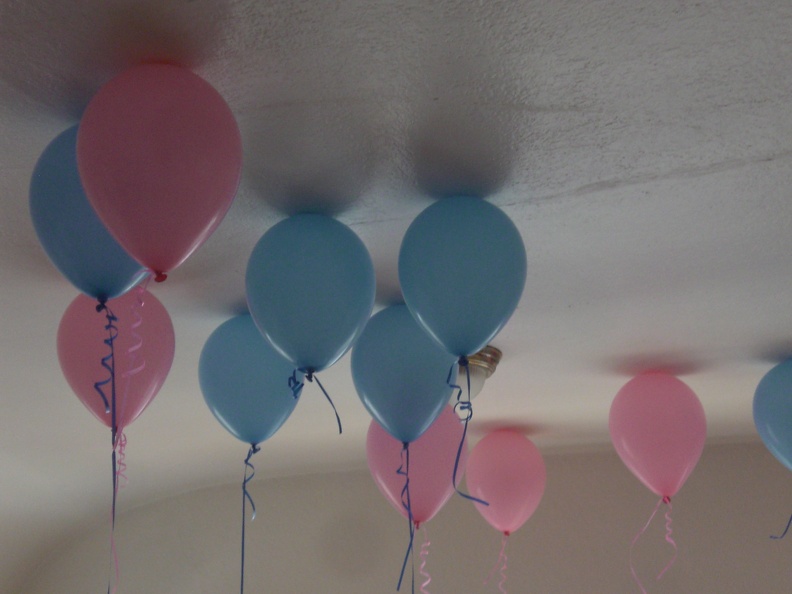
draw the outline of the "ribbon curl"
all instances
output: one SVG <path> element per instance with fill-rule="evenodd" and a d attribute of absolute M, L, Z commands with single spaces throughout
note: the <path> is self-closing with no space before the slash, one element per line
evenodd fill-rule
<path fill-rule="evenodd" d="M 499 591 L 503 594 L 508 594 L 505 586 L 507 579 L 508 558 L 506 552 L 507 542 L 511 532 L 505 531 L 502 536 L 501 547 L 497 560 L 484 582 L 484 586 L 488 584 L 496 570 L 499 570 L 500 578 L 498 585 Z"/>
<path fill-rule="evenodd" d="M 248 483 L 252 480 L 255 475 L 255 468 L 251 461 L 252 456 L 260 451 L 260 447 L 256 444 L 252 444 L 244 461 L 245 467 L 245 471 L 242 486 L 242 521 L 241 544 L 241 563 L 240 594 L 244 593 L 245 550 L 245 535 L 246 519 L 247 515 L 246 508 L 247 503 L 249 502 L 252 510 L 251 517 L 251 521 L 255 521 L 256 513 L 255 503 L 248 490 Z"/>
<path fill-rule="evenodd" d="M 642 594 L 648 594 L 638 576 L 634 566 L 633 557 L 633 550 L 637 542 L 647 529 L 658 512 L 661 505 L 665 504 L 669 507 L 665 514 L 666 524 L 666 531 L 665 540 L 674 548 L 674 554 L 665 567 L 655 578 L 659 581 L 675 562 L 677 555 L 677 546 L 672 536 L 672 522 L 671 513 L 672 509 L 670 497 L 665 496 L 660 498 L 646 523 L 632 540 L 629 551 L 629 556 L 631 573 L 635 581 L 641 590 Z"/>
<path fill-rule="evenodd" d="M 411 507 L 410 494 L 409 484 L 410 486 L 409 471 L 410 460 L 409 453 L 409 442 L 403 442 L 402 457 L 402 462 L 396 472 L 396 474 L 405 477 L 405 483 L 401 494 L 402 504 L 407 512 L 409 525 L 409 542 L 402 566 L 400 575 L 397 586 L 397 591 L 400 590 L 406 569 L 407 563 L 410 558 L 413 557 L 412 574 L 412 594 L 415 594 L 415 572 L 413 552 L 414 547 L 415 525 Z"/>
<path fill-rule="evenodd" d="M 428 590 L 426 589 L 431 582 L 431 577 L 426 567 L 430 550 L 431 541 L 430 543 L 428 532 L 425 525 L 420 526 L 423 532 L 424 540 L 419 555 L 421 562 L 419 569 L 419 575 L 426 579 L 420 584 L 420 594 L 430 594 Z M 416 528 L 418 528 L 420 524 L 416 524 Z"/>
<path fill-rule="evenodd" d="M 113 415 L 111 426 L 114 430 L 116 425 L 114 407 L 110 405 L 115 403 L 115 370 L 114 343 L 118 336 L 118 328 L 115 323 L 119 320 L 108 306 L 105 300 L 100 300 L 96 307 L 97 313 L 104 313 L 106 318 L 105 330 L 108 330 L 108 337 L 102 341 L 108 346 L 108 354 L 101 358 L 101 366 L 108 371 L 108 378 L 94 383 L 94 388 L 102 399 L 105 409 L 105 413 Z M 110 384 L 111 396 L 109 399 L 103 388 Z"/>
<path fill-rule="evenodd" d="M 456 391 L 456 402 L 453 409 L 464 425 L 462 436 L 459 443 L 455 460 L 452 477 L 452 483 L 455 490 L 459 495 L 466 499 L 485 506 L 489 506 L 489 503 L 483 500 L 462 492 L 458 487 L 457 477 L 463 449 L 465 445 L 468 425 L 473 413 L 470 398 L 470 391 L 471 391 L 468 359 L 464 356 L 459 358 L 458 363 L 459 367 L 465 369 L 467 384 L 467 400 L 462 400 L 463 389 L 459 385 L 453 382 L 452 377 L 456 365 L 452 364 L 447 377 L 447 385 L 452 388 L 452 393 Z M 464 413 L 463 417 L 460 413 Z"/>

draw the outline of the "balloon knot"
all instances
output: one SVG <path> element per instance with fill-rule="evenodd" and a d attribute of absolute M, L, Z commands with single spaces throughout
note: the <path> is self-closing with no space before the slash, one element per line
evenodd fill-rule
<path fill-rule="evenodd" d="M 419 530 L 420 528 L 421 523 L 419 521 L 415 521 L 414 524 L 416 530 Z"/>
<path fill-rule="evenodd" d="M 510 531 L 506 530 L 503 534 L 507 537 L 511 536 L 510 535 Z"/>
<path fill-rule="evenodd" d="M 462 356 L 458 359 L 458 363 L 460 367 L 467 367 L 469 363 L 468 359 L 466 356 Z"/>
<path fill-rule="evenodd" d="M 161 271 L 155 271 L 155 275 L 154 278 L 155 282 L 159 282 L 157 283 L 164 282 L 167 278 L 167 274 Z"/>
<path fill-rule="evenodd" d="M 664 504 L 668 504 L 672 501 L 671 500 L 670 496 L 663 496 L 662 500 Z"/>
<path fill-rule="evenodd" d="M 99 313 L 106 310 L 107 308 L 106 302 L 106 298 L 99 298 L 96 307 L 96 312 Z"/>
<path fill-rule="evenodd" d="M 308 369 L 304 371 L 305 375 L 305 379 L 309 382 L 313 382 L 314 377 L 313 379 L 314 370 L 312 369 Z"/>

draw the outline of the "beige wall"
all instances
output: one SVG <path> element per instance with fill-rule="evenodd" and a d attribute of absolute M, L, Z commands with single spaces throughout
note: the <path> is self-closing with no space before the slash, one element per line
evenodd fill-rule
<path fill-rule="evenodd" d="M 787 593 L 792 585 L 792 540 L 772 541 L 767 537 L 782 530 L 792 510 L 792 475 L 771 457 L 759 443 L 709 446 L 696 470 L 674 501 L 674 535 L 679 545 L 679 559 L 659 584 L 651 576 L 662 568 L 671 553 L 664 545 L 661 521 L 656 522 L 636 547 L 636 564 L 650 593 Z M 312 593 L 365 594 L 394 591 L 407 539 L 407 526 L 382 498 L 366 472 L 255 481 L 252 488 L 259 516 L 248 528 L 247 592 L 278 594 Z M 639 591 L 631 580 L 627 554 L 630 541 L 652 511 L 656 498 L 632 477 L 609 448 L 596 453 L 547 455 L 548 481 L 545 497 L 535 516 L 510 538 L 509 551 L 509 593 L 626 593 Z M 120 594 L 222 594 L 239 591 L 240 490 L 236 484 L 203 490 L 136 509 L 119 517 L 117 536 L 122 575 Z M 500 538 L 467 502 L 456 496 L 428 526 L 432 542 L 429 563 L 432 594 L 496 592 L 498 587 L 481 583 L 498 555 Z M 28 594 L 82 594 L 105 591 L 108 565 L 108 532 L 104 524 L 92 530 L 79 532 L 40 559 L 39 567 L 19 591 Z"/>

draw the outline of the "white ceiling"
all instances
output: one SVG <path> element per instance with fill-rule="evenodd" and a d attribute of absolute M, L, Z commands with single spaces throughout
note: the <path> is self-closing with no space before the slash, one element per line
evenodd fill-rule
<path fill-rule="evenodd" d="M 334 213 L 361 236 L 375 261 L 380 305 L 398 300 L 397 253 L 402 235 L 413 218 L 437 196 L 459 192 L 485 194 L 517 223 L 525 242 L 529 265 L 526 289 L 517 312 L 493 343 L 504 351 L 503 362 L 475 404 L 474 437 L 503 424 L 522 427 L 543 449 L 606 443 L 611 398 L 630 375 L 648 367 L 663 367 L 681 374 L 703 401 L 712 440 L 743 439 L 754 434 L 751 413 L 752 392 L 764 372 L 792 349 L 792 232 L 792 69 L 792 5 L 787 0 L 663 2 L 645 0 L 372 2 L 364 0 L 261 2 L 249 0 L 22 2 L 0 1 L 0 258 L 1 413 L 0 418 L 0 586 L 64 530 L 106 511 L 110 472 L 108 432 L 77 401 L 62 378 L 55 354 L 56 325 L 77 291 L 60 277 L 37 242 L 28 214 L 27 188 L 34 163 L 49 141 L 76 120 L 92 95 L 112 75 L 141 60 L 168 59 L 191 67 L 223 93 L 240 123 L 245 149 L 244 181 L 228 216 L 215 235 L 163 284 L 151 288 L 172 314 L 177 336 L 176 359 L 170 377 L 150 408 L 128 431 L 129 482 L 121 502 L 129 507 L 196 487 L 239 479 L 245 448 L 222 430 L 203 403 L 197 381 L 198 352 L 212 329 L 244 307 L 244 271 L 251 248 L 265 230 L 286 214 L 310 207 Z M 369 418 L 353 390 L 348 356 L 321 376 L 343 416 L 344 434 L 338 437 L 331 411 L 316 388 L 310 385 L 292 417 L 259 455 L 257 468 L 269 476 L 361 467 Z"/>

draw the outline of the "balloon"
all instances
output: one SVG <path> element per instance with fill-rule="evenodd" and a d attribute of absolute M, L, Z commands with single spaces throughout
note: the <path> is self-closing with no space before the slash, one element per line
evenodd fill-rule
<path fill-rule="evenodd" d="M 492 432 L 475 445 L 470 454 L 467 466 L 467 484 L 470 494 L 490 504 L 473 503 L 484 519 L 498 531 L 509 534 L 517 530 L 533 515 L 543 497 L 546 481 L 546 470 L 541 454 L 534 444 L 522 434 L 509 430 L 503 429 Z"/>
<path fill-rule="evenodd" d="M 693 470 L 702 452 L 706 437 L 706 421 L 703 408 L 695 393 L 682 380 L 663 372 L 648 372 L 636 376 L 620 389 L 611 405 L 609 423 L 611 439 L 618 454 L 630 471 L 653 492 L 663 497 L 672 497 L 677 493 Z"/>
<path fill-rule="evenodd" d="M 375 420 L 399 442 L 413 442 L 431 425 L 449 401 L 452 389 L 447 383 L 447 376 L 456 359 L 432 341 L 415 322 L 405 305 L 394 305 L 379 312 L 370 319 L 353 350 L 351 365 L 354 385 L 364 405 Z"/>
<path fill-rule="evenodd" d="M 462 432 L 462 425 L 450 406 L 446 406 L 432 425 L 417 439 L 409 445 L 409 482 L 411 510 L 414 522 L 423 523 L 432 519 L 455 492 L 451 479 Z M 367 434 L 366 450 L 369 469 L 377 486 L 388 502 L 407 519 L 408 515 L 402 501 L 402 493 L 405 483 L 405 477 L 397 472 L 403 462 L 402 457 L 403 444 L 385 431 L 376 421 L 372 421 Z M 468 451 L 466 442 L 462 450 L 457 477 L 461 478 L 464 472 Z"/>
<path fill-rule="evenodd" d="M 467 197 L 441 199 L 426 209 L 412 222 L 404 237 L 399 254 L 399 278 L 406 304 L 420 325 L 449 352 L 459 357 L 474 354 L 483 348 L 504 326 L 517 306 L 524 287 L 527 269 L 525 250 L 519 231 L 503 211 L 482 199 Z"/>
<path fill-rule="evenodd" d="M 77 125 L 63 132 L 50 143 L 39 158 L 32 175 L 29 196 L 30 213 L 38 238 L 49 258 L 58 269 L 77 289 L 96 299 L 111 299 L 125 293 L 141 280 L 147 273 L 113 238 L 97 216 L 84 193 L 77 168 L 76 153 Z"/>
<path fill-rule="evenodd" d="M 116 395 L 116 427 L 121 430 L 137 418 L 158 392 L 168 375 L 174 356 L 174 331 L 168 312 L 154 296 L 146 291 L 133 291 L 106 304 L 116 317 L 117 336 L 113 342 Z M 62 371 L 72 389 L 85 406 L 104 424 L 112 428 L 112 412 L 108 412 L 95 384 L 110 379 L 110 373 L 101 363 L 110 353 L 106 312 L 97 310 L 96 302 L 81 294 L 67 308 L 61 320 L 57 336 L 57 350 Z M 109 404 L 111 400 L 111 385 L 109 381 L 103 388 Z"/>
<path fill-rule="evenodd" d="M 298 214 L 281 221 L 266 232 L 256 245 L 249 259 L 246 274 L 247 301 L 254 321 L 267 340 L 301 371 L 319 371 L 332 365 L 350 348 L 362 330 L 372 311 L 375 293 L 375 279 L 372 261 L 363 243 L 351 229 L 330 217 L 318 214 Z"/>
<path fill-rule="evenodd" d="M 755 394 L 753 404 L 753 413 L 755 425 L 762 440 L 770 452 L 783 464 L 792 471 L 792 358 L 775 366 L 764 376 L 758 385 Z"/>
<path fill-rule="evenodd" d="M 293 371 L 293 366 L 271 347 L 257 329 L 250 315 L 240 315 L 223 323 L 210 335 L 203 348 L 199 361 L 199 381 L 206 403 L 219 422 L 233 435 L 244 442 L 255 445 L 271 437 L 286 421 L 298 403 L 287 382 Z"/>
<path fill-rule="evenodd" d="M 240 180 L 242 160 L 241 137 L 232 112 L 218 92 L 201 78 L 184 68 L 166 64 L 145 64 L 127 70 L 104 85 L 89 103 L 82 119 L 77 140 L 78 167 L 90 202 L 115 238 L 137 260 L 159 274 L 174 269 L 205 241 L 220 223 L 232 202 Z"/>

